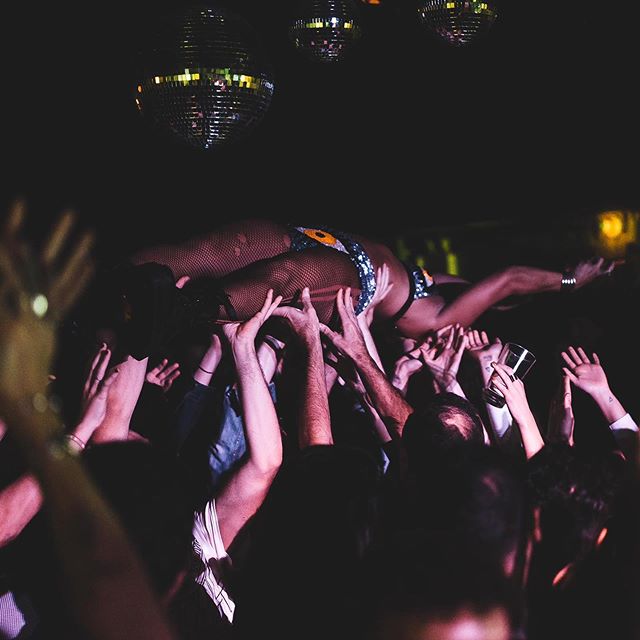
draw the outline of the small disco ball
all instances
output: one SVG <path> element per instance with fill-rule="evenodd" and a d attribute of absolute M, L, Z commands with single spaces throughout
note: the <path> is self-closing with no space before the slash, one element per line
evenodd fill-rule
<path fill-rule="evenodd" d="M 452 45 L 459 46 L 467 44 L 490 29 L 497 16 L 495 0 L 421 0 L 418 12 L 423 23 L 441 37 Z"/>
<path fill-rule="evenodd" d="M 361 32 L 359 26 L 355 7 L 350 0 L 301 0 L 297 6 L 296 17 L 290 27 L 290 36 L 298 50 L 315 60 L 322 62 L 334 62 L 340 60 L 353 43 L 359 38 Z"/>
<path fill-rule="evenodd" d="M 141 54 L 142 74 L 137 88 L 136 103 L 141 113 L 152 122 L 192 146 L 207 150 L 221 144 L 244 137 L 260 122 L 269 107 L 274 89 L 272 69 L 261 53 L 255 33 L 243 19 L 223 9 L 208 7 L 187 7 L 174 14 L 161 17 L 156 28 L 151 31 Z"/>

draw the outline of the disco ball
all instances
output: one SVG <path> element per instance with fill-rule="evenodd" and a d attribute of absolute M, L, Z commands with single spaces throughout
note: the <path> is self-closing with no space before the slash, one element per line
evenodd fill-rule
<path fill-rule="evenodd" d="M 208 150 L 220 144 L 242 138 L 260 122 L 269 107 L 274 89 L 272 69 L 261 53 L 255 33 L 243 19 L 223 9 L 207 7 L 189 7 L 177 13 L 160 18 L 157 27 L 151 30 L 141 53 L 141 78 L 137 87 L 136 104 L 143 115 L 156 125 L 195 147 Z"/>
<path fill-rule="evenodd" d="M 452 45 L 461 46 L 467 44 L 488 30 L 497 17 L 496 4 L 495 0 L 421 0 L 418 11 L 423 23 L 441 37 Z"/>
<path fill-rule="evenodd" d="M 290 35 L 297 49 L 312 59 L 323 62 L 334 62 L 340 60 L 352 44 L 360 35 L 360 28 L 358 22 L 356 10 L 350 0 L 303 0 L 298 2 L 296 16 L 290 27 Z"/>

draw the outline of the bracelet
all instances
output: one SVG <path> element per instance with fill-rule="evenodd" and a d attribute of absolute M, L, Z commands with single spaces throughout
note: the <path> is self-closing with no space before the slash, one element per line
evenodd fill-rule
<path fill-rule="evenodd" d="M 86 445 L 80 438 L 72 434 L 59 434 L 48 443 L 48 451 L 56 459 L 60 460 L 70 456 L 73 457 L 79 455 Z"/>
<path fill-rule="evenodd" d="M 566 271 L 562 273 L 561 286 L 561 291 L 571 291 L 575 288 L 577 281 L 575 276 L 572 271 Z"/>
<path fill-rule="evenodd" d="M 213 371 L 209 371 L 205 369 L 200 366 L 198 366 L 198 370 L 199 369 L 208 374 L 212 375 L 215 372 Z"/>
<path fill-rule="evenodd" d="M 84 450 L 86 446 L 86 443 L 74 434 L 65 434 L 65 437 L 71 442 L 72 442 L 80 448 L 80 450 Z"/>

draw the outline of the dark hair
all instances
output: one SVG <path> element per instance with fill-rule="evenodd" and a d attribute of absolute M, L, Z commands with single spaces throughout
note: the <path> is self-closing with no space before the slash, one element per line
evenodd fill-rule
<path fill-rule="evenodd" d="M 466 442 L 480 444 L 484 442 L 483 424 L 479 414 L 473 405 L 467 400 L 453 393 L 439 393 L 424 407 L 410 415 L 404 427 L 403 438 L 409 457 L 409 461 L 412 466 L 422 465 L 425 456 L 429 457 L 449 448 Z"/>
<path fill-rule="evenodd" d="M 608 451 L 603 454 L 562 443 L 548 444 L 529 461 L 527 481 L 533 505 L 540 508 L 540 523 L 543 544 L 553 555 L 557 563 L 566 564 L 583 558 L 594 546 L 598 536 L 613 512 L 616 499 L 623 485 L 625 462 L 616 454 Z"/>

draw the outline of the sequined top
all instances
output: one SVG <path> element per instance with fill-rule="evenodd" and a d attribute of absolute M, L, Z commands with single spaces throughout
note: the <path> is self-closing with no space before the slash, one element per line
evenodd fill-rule
<path fill-rule="evenodd" d="M 288 225 L 291 242 L 290 251 L 300 251 L 321 245 L 343 252 L 348 256 L 356 268 L 359 279 L 361 292 L 355 310 L 356 314 L 360 314 L 370 304 L 376 289 L 375 269 L 368 255 L 361 244 L 346 233 L 323 227 L 305 227 L 293 225 Z"/>

